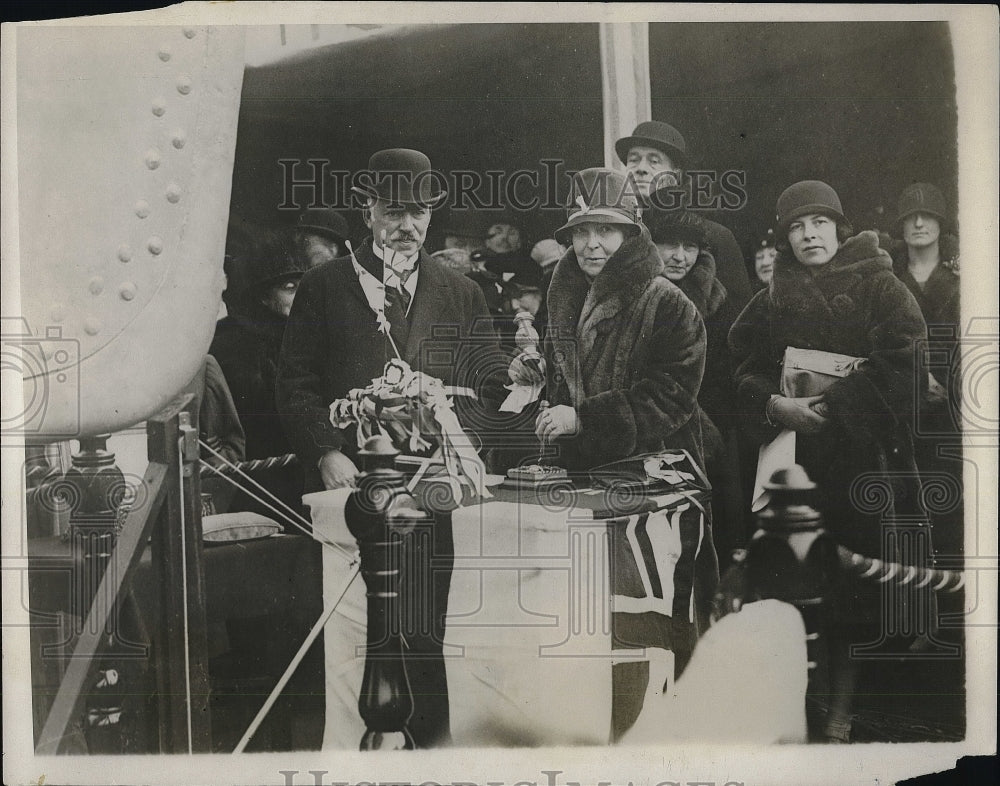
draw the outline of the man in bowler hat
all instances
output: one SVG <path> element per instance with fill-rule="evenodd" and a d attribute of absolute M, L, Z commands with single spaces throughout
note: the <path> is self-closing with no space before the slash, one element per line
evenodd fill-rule
<path fill-rule="evenodd" d="M 492 352 L 500 353 L 482 292 L 474 282 L 435 260 L 422 248 L 434 209 L 444 202 L 448 194 L 437 187 L 428 156 L 413 149 L 390 149 L 377 152 L 369 160 L 368 180 L 355 190 L 364 200 L 363 217 L 372 234 L 348 255 L 309 270 L 302 278 L 286 329 L 278 373 L 277 402 L 289 438 L 306 471 L 307 492 L 354 485 L 357 445 L 354 431 L 336 429 L 330 422 L 329 404 L 355 388 L 362 388 L 381 375 L 387 361 L 399 356 L 412 367 L 451 385 L 472 388 L 482 399 L 489 384 Z M 418 748 L 446 744 L 450 739 L 447 688 L 442 652 L 444 623 L 453 557 L 450 517 L 439 517 L 429 538 L 408 540 L 405 564 L 412 565 L 401 585 L 401 609 L 412 609 L 419 620 L 403 618 L 407 644 L 407 667 L 415 704 L 409 727 Z M 344 673 L 327 678 L 336 682 L 338 697 L 356 696 L 361 684 L 344 675 L 358 665 L 352 640 L 343 652 Z M 388 334 L 381 331 L 365 290 L 381 283 L 385 288 L 385 314 L 390 324 Z M 344 700 L 343 735 L 331 743 L 349 745 L 358 722 L 356 706 Z M 330 670 L 332 648 L 343 648 L 343 642 L 327 633 L 327 666 Z M 352 624 L 338 617 L 339 624 Z"/>
<path fill-rule="evenodd" d="M 655 191 L 681 185 L 689 162 L 688 148 L 685 139 L 676 128 L 662 121 L 646 121 L 639 124 L 631 135 L 617 140 L 615 146 L 617 154 L 636 184 L 640 197 L 648 199 Z M 706 241 L 716 260 L 716 276 L 726 289 L 729 301 L 740 310 L 749 300 L 752 293 L 741 249 L 731 231 L 722 225 L 702 215 L 706 228 Z"/>

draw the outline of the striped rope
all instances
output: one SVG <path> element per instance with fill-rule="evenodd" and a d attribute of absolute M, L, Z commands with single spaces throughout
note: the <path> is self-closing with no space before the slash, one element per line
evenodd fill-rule
<path fill-rule="evenodd" d="M 838 556 L 841 568 L 860 579 L 885 584 L 891 583 L 903 586 L 914 582 L 914 588 L 920 588 L 930 585 L 935 592 L 955 593 L 961 590 L 965 583 L 965 575 L 963 571 L 935 569 L 882 561 L 878 559 L 866 557 L 851 551 L 844 547 L 838 545 Z"/>
<path fill-rule="evenodd" d="M 299 462 L 296 454 L 290 453 L 284 455 L 231 463 L 209 468 L 202 464 L 201 469 L 202 476 L 212 473 L 220 475 L 228 475 L 246 473 L 251 473 L 290 466 Z"/>

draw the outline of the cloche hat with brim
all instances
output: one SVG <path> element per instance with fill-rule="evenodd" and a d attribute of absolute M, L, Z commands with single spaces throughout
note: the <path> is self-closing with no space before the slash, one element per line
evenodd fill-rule
<path fill-rule="evenodd" d="M 570 199 L 567 208 L 567 222 L 554 233 L 555 240 L 566 246 L 572 244 L 572 227 L 588 222 L 614 224 L 640 232 L 637 197 L 630 183 L 622 173 L 610 169 L 594 167 L 577 172 L 573 178 Z"/>

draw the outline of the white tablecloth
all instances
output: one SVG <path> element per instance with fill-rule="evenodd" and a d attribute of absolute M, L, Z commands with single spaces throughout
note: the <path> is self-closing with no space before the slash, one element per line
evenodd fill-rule
<path fill-rule="evenodd" d="M 451 585 L 445 647 L 452 734 L 456 746 L 525 746 L 609 743 L 612 706 L 612 663 L 632 658 L 649 662 L 651 674 L 642 712 L 626 742 L 643 742 L 687 739 L 759 742 L 792 739 L 804 731 L 805 645 L 801 618 L 792 607 L 774 602 L 747 605 L 742 613 L 726 618 L 704 638 L 682 678 L 674 685 L 672 653 L 654 648 L 612 651 L 608 544 L 605 521 L 594 521 L 589 512 L 493 501 L 453 512 L 455 564 Z M 357 711 L 364 661 L 366 603 L 362 578 L 357 578 L 325 630 L 327 709 L 324 748 L 356 749 L 365 730 Z M 357 549 L 342 516 L 349 489 L 306 495 L 316 534 L 353 550 Z M 341 586 L 348 561 L 327 548 L 324 552 L 324 601 Z M 665 584 L 680 541 L 670 537 L 670 517 L 664 513 L 662 547 L 656 558 Z M 729 723 L 726 718 L 754 719 Z"/>

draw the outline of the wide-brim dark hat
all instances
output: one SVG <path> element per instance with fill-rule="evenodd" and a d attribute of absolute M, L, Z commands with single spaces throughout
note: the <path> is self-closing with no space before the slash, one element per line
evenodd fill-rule
<path fill-rule="evenodd" d="M 650 120 L 640 123 L 634 130 L 632 135 L 618 139 L 615 144 L 615 149 L 622 163 L 626 163 L 629 152 L 633 147 L 642 146 L 663 150 L 671 159 L 673 163 L 682 168 L 686 168 L 688 163 L 687 143 L 681 133 L 674 127 L 664 122 Z"/>
<path fill-rule="evenodd" d="M 908 216 L 918 212 L 934 216 L 941 222 L 947 222 L 947 206 L 943 194 L 935 185 L 928 183 L 914 183 L 904 189 L 898 201 L 896 222 L 900 223 Z"/>
<path fill-rule="evenodd" d="M 556 240 L 565 246 L 572 245 L 572 227 L 589 222 L 615 224 L 641 231 L 639 220 L 638 202 L 633 183 L 621 173 L 610 169 L 594 167 L 577 172 L 573 178 L 570 198 L 567 208 L 567 222 L 552 235 Z"/>
<path fill-rule="evenodd" d="M 396 204 L 415 204 L 433 209 L 442 204 L 447 197 L 444 175 L 432 169 L 429 158 L 420 151 L 403 148 L 379 150 L 369 158 L 368 170 L 359 174 L 351 190 L 366 198 L 380 199 Z"/>
<path fill-rule="evenodd" d="M 277 232 L 265 231 L 249 252 L 243 266 L 245 271 L 246 283 L 252 287 L 263 287 L 285 279 L 301 277 L 308 268 L 308 262 L 294 252 L 286 234 Z"/>
<path fill-rule="evenodd" d="M 329 208 L 306 209 L 300 216 L 296 225 L 296 230 L 317 234 L 341 242 L 349 238 L 350 233 L 347 220 L 343 215 Z"/>

